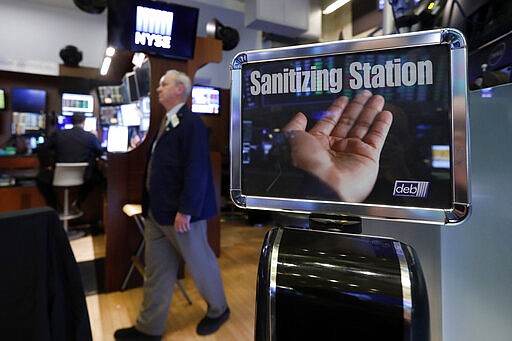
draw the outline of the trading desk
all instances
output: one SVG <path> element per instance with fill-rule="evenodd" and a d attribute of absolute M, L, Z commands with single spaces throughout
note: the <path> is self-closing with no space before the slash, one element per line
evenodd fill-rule
<path fill-rule="evenodd" d="M 45 206 L 45 201 L 37 189 L 35 180 L 39 169 L 39 162 L 37 156 L 33 155 L 17 155 L 13 156 L 0 156 L 0 212 L 6 212 Z M 103 204 L 103 189 L 98 187 L 87 197 L 82 208 L 85 214 L 72 222 L 75 224 L 97 223 L 102 220 Z M 63 190 L 56 188 L 58 200 L 62 200 Z M 71 194 L 72 199 L 78 189 L 72 189 Z"/>

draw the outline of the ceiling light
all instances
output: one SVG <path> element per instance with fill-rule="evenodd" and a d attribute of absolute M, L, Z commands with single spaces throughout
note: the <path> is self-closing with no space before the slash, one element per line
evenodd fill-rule
<path fill-rule="evenodd" d="M 132 58 L 132 64 L 140 68 L 141 67 L 143 63 L 146 58 L 146 56 L 145 54 L 141 52 L 137 52 L 136 54 L 135 52 Z"/>
<path fill-rule="evenodd" d="M 322 13 L 325 14 L 329 14 L 335 11 L 349 2 L 351 1 L 349 0 L 338 0 L 333 3 L 325 8 Z"/>
<path fill-rule="evenodd" d="M 104 76 L 107 74 L 112 60 L 111 57 L 105 57 L 102 64 L 100 71 L 100 73 L 103 77 Z"/>
<path fill-rule="evenodd" d="M 114 56 L 114 55 L 116 51 L 114 47 L 107 47 L 105 54 L 107 57 L 111 57 Z"/>

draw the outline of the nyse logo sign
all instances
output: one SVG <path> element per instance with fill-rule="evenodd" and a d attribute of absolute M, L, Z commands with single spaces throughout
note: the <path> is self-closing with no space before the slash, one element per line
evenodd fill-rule
<path fill-rule="evenodd" d="M 423 198 L 427 197 L 428 193 L 429 186 L 429 182 L 417 181 L 404 181 L 396 180 L 394 187 L 393 196 L 412 197 L 419 197 Z"/>
<path fill-rule="evenodd" d="M 169 49 L 171 48 L 171 39 L 173 24 L 173 19 L 174 13 L 141 6 L 137 6 L 136 17 L 136 23 L 134 41 L 135 45 L 139 45 Z"/>

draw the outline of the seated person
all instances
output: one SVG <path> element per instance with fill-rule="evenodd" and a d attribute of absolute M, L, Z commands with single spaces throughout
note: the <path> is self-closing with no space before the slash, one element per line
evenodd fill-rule
<path fill-rule="evenodd" d="M 84 183 L 81 187 L 77 197 L 72 205 L 71 212 L 73 214 L 80 213 L 80 205 L 86 198 L 89 193 L 93 190 L 95 185 L 103 182 L 103 176 L 96 166 L 96 158 L 101 156 L 102 150 L 100 143 L 95 135 L 84 130 L 85 115 L 81 113 L 75 113 L 72 118 L 73 128 L 64 130 L 59 130 L 50 136 L 45 143 L 38 148 L 38 155 L 40 163 L 40 170 L 37 179 L 37 186 L 47 205 L 58 210 L 58 205 L 52 185 L 53 177 L 54 164 L 59 162 L 66 163 L 88 162 L 89 166 L 86 169 L 84 177 Z"/>

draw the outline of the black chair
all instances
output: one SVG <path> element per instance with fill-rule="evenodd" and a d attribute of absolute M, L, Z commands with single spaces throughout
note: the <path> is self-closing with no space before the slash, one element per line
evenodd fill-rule
<path fill-rule="evenodd" d="M 0 214 L 0 232 L 3 242 L 0 263 L 3 279 L 0 283 L 0 314 L 1 340 L 47 341 L 92 340 L 92 336 L 84 290 L 80 273 L 67 236 L 55 210 L 48 207 L 42 207 Z"/>

